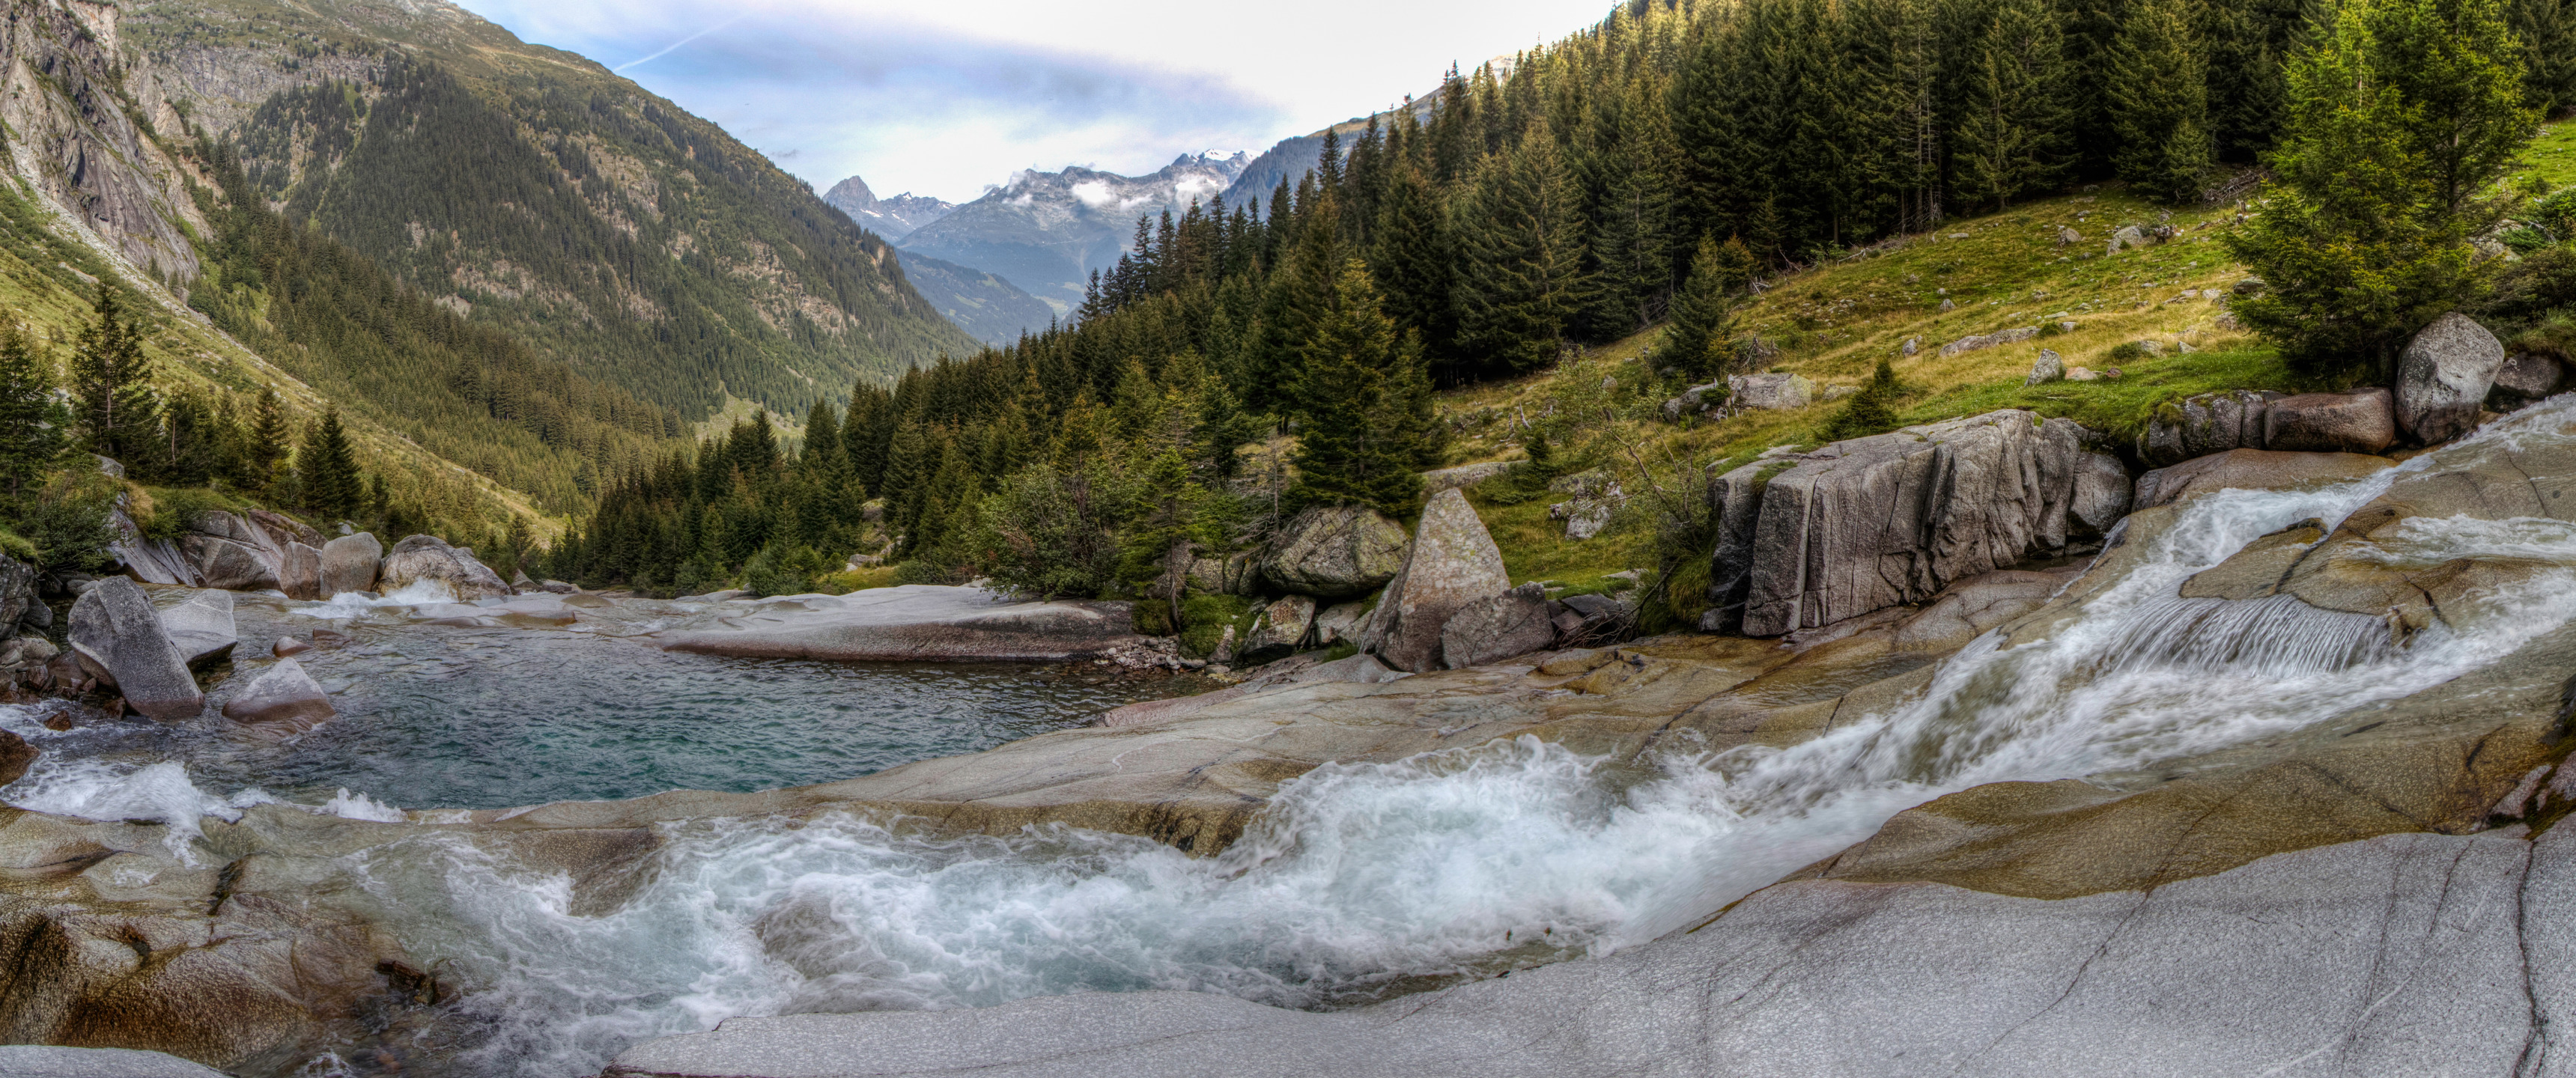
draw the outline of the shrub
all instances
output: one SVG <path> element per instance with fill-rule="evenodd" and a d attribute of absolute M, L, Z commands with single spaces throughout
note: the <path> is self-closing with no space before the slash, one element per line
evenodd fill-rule
<path fill-rule="evenodd" d="M 1212 653 L 1222 638 L 1226 625 L 1235 626 L 1237 642 L 1248 634 L 1258 609 L 1246 597 L 1231 595 L 1213 595 L 1193 593 L 1186 596 L 1182 605 L 1182 625 L 1179 635 L 1181 644 L 1187 653 L 1203 657 Z"/>
<path fill-rule="evenodd" d="M 151 539 L 172 540 L 187 532 L 199 517 L 209 513 L 233 511 L 237 504 L 220 494 L 204 488 L 151 488 L 146 498 L 134 500 L 136 524 L 144 536 Z"/>
<path fill-rule="evenodd" d="M 1821 433 L 1822 441 L 1834 441 L 1876 434 L 1896 428 L 1899 424 L 1893 404 L 1901 389 L 1888 359 L 1882 357 L 1872 378 L 1828 419 Z"/>

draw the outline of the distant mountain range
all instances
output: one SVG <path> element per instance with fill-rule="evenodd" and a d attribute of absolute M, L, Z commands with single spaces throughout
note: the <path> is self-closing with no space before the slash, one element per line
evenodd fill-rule
<path fill-rule="evenodd" d="M 826 202 L 842 210 L 856 222 L 889 241 L 899 241 L 909 234 L 955 210 L 957 205 L 934 197 L 904 193 L 888 199 L 878 199 L 861 177 L 851 176 L 839 182 L 823 196 Z"/>
<path fill-rule="evenodd" d="M 1138 217 L 1167 209 L 1181 213 L 1192 201 L 1207 202 L 1229 188 L 1253 159 L 1252 153 L 1187 153 L 1155 173 L 1132 177 L 1075 166 L 1056 173 L 1024 171 L 978 198 L 908 233 L 899 245 L 906 251 L 992 272 L 1046 303 L 1058 314 L 1069 314 L 1081 301 L 1090 271 L 1111 267 L 1131 242 Z"/>
<path fill-rule="evenodd" d="M 954 324 L 985 343 L 998 346 L 1016 341 L 1023 331 L 1042 330 L 1059 316 L 1054 309 L 991 271 L 972 268 L 899 247 L 896 251 L 907 282 Z"/>

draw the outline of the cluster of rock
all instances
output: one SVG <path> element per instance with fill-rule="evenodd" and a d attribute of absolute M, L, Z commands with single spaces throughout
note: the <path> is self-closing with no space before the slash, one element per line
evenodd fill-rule
<path fill-rule="evenodd" d="M 445 584 L 462 600 L 516 594 L 516 590 L 476 558 L 470 549 L 452 547 L 433 536 L 415 535 L 400 541 L 389 555 L 375 535 L 359 532 L 325 540 L 317 530 L 283 515 L 255 509 L 244 512 L 212 511 L 193 514 L 177 540 L 148 539 L 120 509 L 112 517 L 121 536 L 110 547 L 132 576 L 145 583 L 242 591 L 278 591 L 298 600 L 323 600 L 342 593 L 392 591 L 426 579 Z"/>

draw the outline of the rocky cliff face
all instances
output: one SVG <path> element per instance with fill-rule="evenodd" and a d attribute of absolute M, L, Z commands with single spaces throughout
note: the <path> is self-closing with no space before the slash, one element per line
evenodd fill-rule
<path fill-rule="evenodd" d="M 957 208 L 955 204 L 934 197 L 905 193 L 885 199 L 877 198 L 860 176 L 851 176 L 841 181 L 823 196 L 825 201 L 842 210 L 856 222 L 890 241 L 899 241 L 912 232 L 937 220 Z"/>

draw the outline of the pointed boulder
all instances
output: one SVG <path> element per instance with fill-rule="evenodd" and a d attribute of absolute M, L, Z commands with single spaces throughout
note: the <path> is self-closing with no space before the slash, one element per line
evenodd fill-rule
<path fill-rule="evenodd" d="M 295 658 L 283 658 L 234 695 L 222 708 L 225 716 L 239 722 L 286 726 L 299 733 L 337 715 L 326 693 L 306 672 Z"/>
<path fill-rule="evenodd" d="M 1503 593 L 1510 585 L 1498 548 L 1462 493 L 1448 489 L 1429 499 L 1402 569 L 1389 585 L 1361 635 L 1361 649 L 1381 657 L 1391 668 L 1418 673 L 1438 669 L 1442 660 L 1442 630 L 1450 618 L 1468 604 Z"/>
<path fill-rule="evenodd" d="M 190 718 L 202 710 L 203 698 L 179 648 L 173 644 L 148 596 L 131 580 L 121 576 L 102 579 L 86 591 L 71 609 L 69 639 L 81 667 L 94 677 L 113 684 L 133 710 L 164 722 Z"/>

